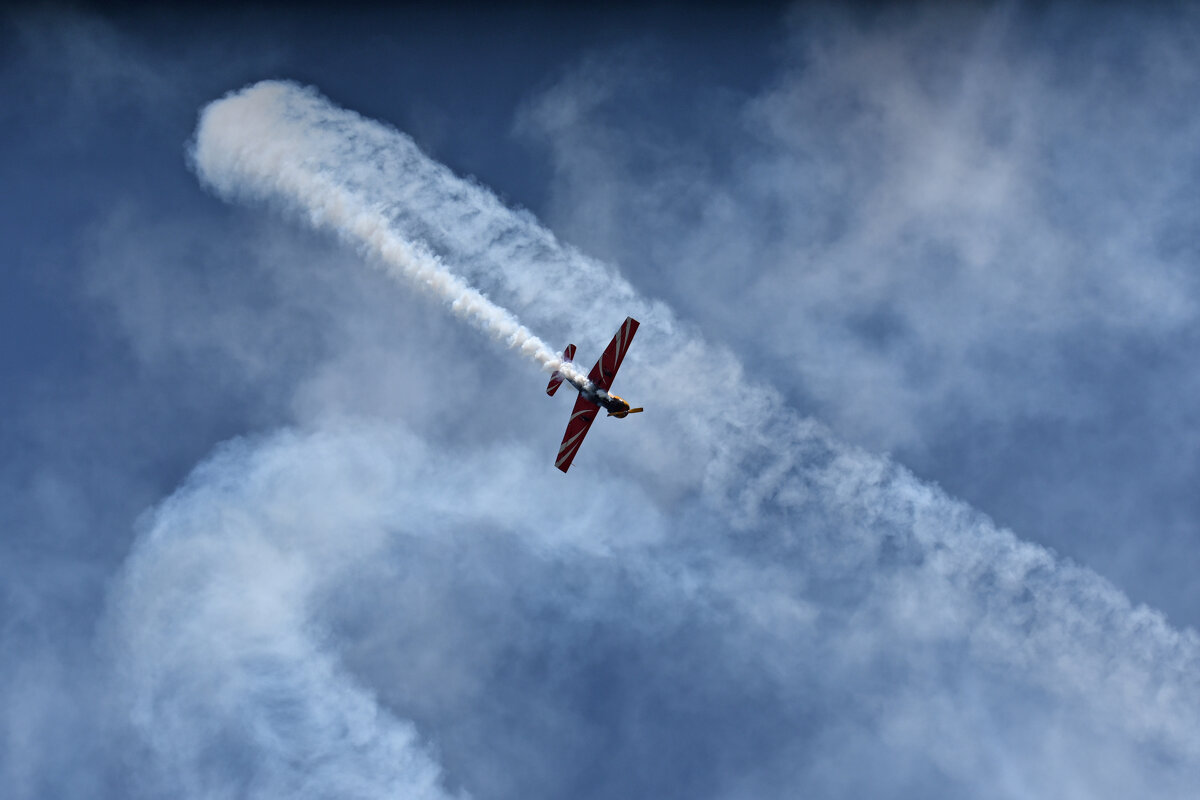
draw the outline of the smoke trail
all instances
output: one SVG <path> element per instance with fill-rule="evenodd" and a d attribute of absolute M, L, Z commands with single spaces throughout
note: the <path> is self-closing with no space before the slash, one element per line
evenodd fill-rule
<path fill-rule="evenodd" d="M 1036 720 L 1070 718 L 1078 730 L 1097 730 L 1104 741 L 1123 740 L 1148 775 L 1165 763 L 1182 783 L 1200 773 L 1200 643 L 1194 633 L 1175 631 L 1154 611 L 1135 607 L 1115 588 L 1093 573 L 1023 541 L 886 460 L 834 441 L 818 424 L 799 418 L 772 389 L 747 378 L 731 354 L 708 345 L 661 306 L 648 303 L 611 269 L 560 244 L 530 216 L 506 209 L 493 195 L 427 158 L 403 134 L 332 106 L 312 91 L 268 81 L 219 101 L 204 111 L 194 153 L 195 166 L 207 182 L 228 198 L 244 194 L 285 200 L 321 226 L 331 227 L 380 262 L 455 301 L 476 284 L 541 327 L 592 326 L 583 333 L 601 338 L 609 319 L 631 313 L 644 321 L 622 378 L 654 399 L 660 422 L 607 455 L 681 520 L 672 557 L 683 560 L 693 549 L 732 565 L 712 591 L 723 607 L 743 608 L 746 624 L 771 615 L 815 616 L 817 632 L 805 641 L 821 654 L 816 663 L 772 659 L 791 628 L 768 629 L 746 652 L 763 661 L 782 695 L 801 697 L 830 663 L 872 679 L 855 709 L 888 708 L 894 735 L 902 740 L 922 723 L 924 755 L 937 761 L 979 732 L 979 725 L 945 710 L 927 719 L 913 718 L 923 693 L 953 680 L 967 662 L 988 680 L 1043 698 L 1048 710 Z M 669 381 L 668 375 L 687 375 L 691 384 L 712 387 L 721 401 L 699 405 Z M 494 311 L 518 329 L 515 320 L 477 293 L 482 311 L 461 312 L 492 330 L 513 331 L 484 322 Z M 972 680 L 961 679 L 949 705 L 968 702 Z M 1086 769 L 1088 746 L 1073 742 L 1078 769 Z M 446 273 L 441 257 L 462 269 L 465 280 Z M 905 690 L 892 690 L 893 677 L 909 677 Z M 966 780 L 972 766 L 945 767 Z M 836 677 L 815 683 L 818 688 L 837 687 Z M 771 569 L 787 571 L 775 589 Z"/>
<path fill-rule="evenodd" d="M 764 535 L 800 569 L 821 566 L 815 578 L 885 615 L 916 641 L 929 637 L 966 642 L 974 656 L 1087 709 L 1137 739 L 1155 740 L 1187 759 L 1200 759 L 1200 736 L 1193 722 L 1200 712 L 1200 645 L 1194 633 L 1175 631 L 1153 610 L 1134 608 L 1120 592 L 1095 574 L 1027 544 L 893 464 L 840 444 L 813 422 L 799 419 L 770 388 L 747 379 L 734 357 L 701 341 L 662 306 L 649 303 L 607 266 L 561 245 L 529 215 L 508 210 L 496 197 L 426 157 L 401 133 L 336 107 L 297 85 L 265 82 L 228 97 L 205 110 L 196 147 L 197 169 L 223 195 L 274 193 L 297 204 L 306 185 L 323 199 L 303 207 L 315 220 L 365 218 L 354 234 L 410 253 L 402 241 L 425 241 L 503 303 L 550 330 L 583 324 L 588 336 L 603 337 L 600 321 L 631 313 L 644 321 L 622 378 L 657 401 L 660 425 L 642 429 L 625 457 L 626 468 L 666 497 L 699 490 L 704 505 L 739 530 L 756 532 L 744 547 L 761 546 Z M 718 387 L 722 402 L 699 405 L 664 376 L 686 374 L 691 384 Z"/>
<path fill-rule="evenodd" d="M 299 212 L 316 228 L 328 229 L 359 250 L 372 263 L 446 301 L 453 312 L 534 361 L 547 373 L 558 372 L 579 388 L 591 386 L 587 376 L 555 352 L 507 312 L 448 270 L 435 255 L 399 235 L 385 215 L 319 159 L 330 150 L 328 131 L 312 125 L 310 110 L 321 102 L 314 93 L 281 83 L 265 82 L 209 105 L 202 113 L 191 157 L 200 178 L 226 197 L 244 196 L 280 201 Z"/>
<path fill-rule="evenodd" d="M 132 726 L 147 744 L 162 795 L 200 797 L 414 798 L 448 800 L 440 768 L 410 723 L 381 710 L 371 693 L 356 683 L 313 629 L 314 608 L 330 585 L 349 581 L 348 571 L 383 548 L 388 521 L 378 515 L 390 506 L 379 493 L 396 489 L 387 481 L 394 468 L 380 450 L 335 434 L 301 438 L 286 432 L 269 443 L 237 440 L 227 443 L 148 517 L 148 528 L 126 565 L 109 612 L 117 662 L 130 679 L 117 685 Z M 373 438 L 404 450 L 406 441 L 377 431 Z M 297 440 L 307 448 L 304 467 L 294 471 Z M 345 480 L 346 475 L 382 476 L 370 481 Z"/>

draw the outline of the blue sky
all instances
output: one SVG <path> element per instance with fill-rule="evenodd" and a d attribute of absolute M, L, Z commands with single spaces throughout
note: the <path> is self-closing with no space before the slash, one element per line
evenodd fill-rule
<path fill-rule="evenodd" d="M 121 12 L 27 8 L 0 19 L 0 184 L 4 185 L 0 374 L 0 793 L 7 797 L 309 796 L 520 797 L 1178 797 L 1200 777 L 1197 581 L 1200 512 L 1197 198 L 1200 16 L 1185 7 L 918 7 L 600 10 L 488 9 Z M 294 212 L 302 198 L 222 196 L 203 185 L 187 155 L 203 106 L 265 78 L 315 86 L 338 146 L 319 153 L 327 173 L 386 210 L 394 230 L 427 248 L 550 343 L 594 358 L 627 312 L 644 322 L 615 389 L 648 412 L 594 429 L 569 476 L 552 469 L 570 403 L 545 397 L 538 368 Z"/>

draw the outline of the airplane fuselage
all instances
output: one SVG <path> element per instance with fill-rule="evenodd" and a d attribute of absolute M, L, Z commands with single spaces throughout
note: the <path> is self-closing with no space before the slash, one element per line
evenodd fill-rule
<path fill-rule="evenodd" d="M 603 408 L 613 415 L 624 415 L 630 411 L 630 404 L 620 397 L 603 391 L 594 386 L 579 389 L 579 394 L 589 401 Z"/>
<path fill-rule="evenodd" d="M 641 407 L 631 408 L 629 403 L 619 396 L 605 392 L 586 392 L 580 391 L 581 396 L 606 409 L 609 416 L 623 418 L 631 414 L 643 412 Z"/>

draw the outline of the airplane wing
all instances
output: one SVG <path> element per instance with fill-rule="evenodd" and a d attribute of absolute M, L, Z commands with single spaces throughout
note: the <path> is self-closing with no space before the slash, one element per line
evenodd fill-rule
<path fill-rule="evenodd" d="M 585 436 L 600 410 L 598 405 L 587 400 L 584 396 L 580 394 L 573 409 L 556 461 L 556 467 L 565 473 L 569 468 Z"/>
<path fill-rule="evenodd" d="M 628 316 L 598 361 L 589 374 L 588 378 L 593 383 L 606 391 L 610 388 L 631 341 L 639 326 L 638 321 Z"/>

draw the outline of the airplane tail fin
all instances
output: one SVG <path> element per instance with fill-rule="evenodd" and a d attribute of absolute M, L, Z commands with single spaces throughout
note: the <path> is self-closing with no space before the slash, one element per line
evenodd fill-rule
<path fill-rule="evenodd" d="M 546 390 L 547 394 L 553 396 L 565 378 L 560 373 L 556 371 L 551 378 Z M 573 344 L 568 344 L 563 353 L 563 358 L 566 362 L 572 360 L 577 347 Z"/>

